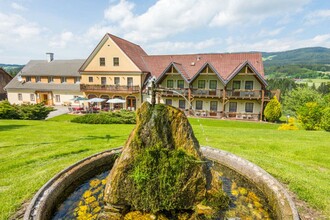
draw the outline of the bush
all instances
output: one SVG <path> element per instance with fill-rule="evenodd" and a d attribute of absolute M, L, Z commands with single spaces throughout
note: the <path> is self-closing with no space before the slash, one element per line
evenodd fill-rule
<path fill-rule="evenodd" d="M 322 111 L 321 125 L 321 128 L 327 131 L 330 131 L 330 107 L 328 107 L 326 108 Z"/>
<path fill-rule="evenodd" d="M 318 103 L 314 102 L 308 102 L 302 107 L 298 110 L 298 118 L 305 130 L 318 130 L 321 128 L 322 108 Z"/>
<path fill-rule="evenodd" d="M 0 104 L 0 119 L 19 119 L 19 115 L 16 106 L 11 105 L 8 101 L 1 101 Z"/>
<path fill-rule="evenodd" d="M 297 126 L 295 124 L 295 119 L 293 118 L 289 118 L 288 123 L 283 124 L 277 129 L 280 130 L 299 130 Z"/>
<path fill-rule="evenodd" d="M 46 118 L 50 112 L 54 110 L 52 107 L 48 107 L 41 103 L 39 104 L 30 104 L 16 105 L 12 105 L 7 101 L 3 101 L 1 102 L 0 103 L 0 119 L 13 119 L 34 120 L 41 120 Z"/>
<path fill-rule="evenodd" d="M 72 119 L 71 122 L 79 123 L 94 124 L 134 124 L 136 123 L 135 112 L 133 112 L 125 110 L 120 110 L 122 111 L 116 112 L 101 113 L 95 114 L 88 114 Z"/>
<path fill-rule="evenodd" d="M 46 118 L 51 111 L 54 111 L 54 108 L 45 106 L 43 103 L 38 103 L 40 104 L 22 104 L 18 109 L 18 114 L 20 115 L 20 119 L 29 120 L 42 120 Z"/>
<path fill-rule="evenodd" d="M 269 121 L 274 122 L 278 120 L 281 116 L 282 114 L 282 110 L 281 105 L 277 99 L 275 95 L 267 105 L 264 111 L 265 118 Z"/>

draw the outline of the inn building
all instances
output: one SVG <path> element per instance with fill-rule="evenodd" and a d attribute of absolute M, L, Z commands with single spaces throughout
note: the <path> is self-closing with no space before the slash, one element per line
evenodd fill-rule
<path fill-rule="evenodd" d="M 275 93 L 266 90 L 267 83 L 264 77 L 264 71 L 261 53 L 225 53 L 165 55 L 148 55 L 140 46 L 111 34 L 106 34 L 86 60 L 74 60 L 58 61 L 51 59 L 47 61 L 31 61 L 24 67 L 19 76 L 15 77 L 6 87 L 9 101 L 13 103 L 21 103 L 27 101 L 33 103 L 44 102 L 50 105 L 63 105 L 75 96 L 84 96 L 90 99 L 97 97 L 107 99 L 119 98 L 125 100 L 125 104 L 117 104 L 109 107 L 134 110 L 140 106 L 143 101 L 150 101 L 150 81 L 154 80 L 157 88 L 157 102 L 175 106 L 190 114 L 199 115 L 205 117 L 228 118 L 252 120 L 261 120 L 265 105 Z M 109 108 L 105 101 L 102 106 Z M 36 99 L 31 99 L 34 94 Z"/>

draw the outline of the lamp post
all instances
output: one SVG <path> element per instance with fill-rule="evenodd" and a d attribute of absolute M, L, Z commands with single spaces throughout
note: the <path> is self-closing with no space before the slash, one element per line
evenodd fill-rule
<path fill-rule="evenodd" d="M 290 116 L 290 115 L 285 116 L 287 117 L 287 124 L 288 124 Z"/>

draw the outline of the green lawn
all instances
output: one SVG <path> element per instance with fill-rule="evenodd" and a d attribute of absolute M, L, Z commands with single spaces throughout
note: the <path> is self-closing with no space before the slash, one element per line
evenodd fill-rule
<path fill-rule="evenodd" d="M 73 116 L 64 115 L 48 121 L 34 121 L 0 120 L 0 219 L 7 219 L 20 205 L 25 200 L 30 199 L 37 190 L 48 180 L 58 172 L 73 163 L 93 154 L 111 148 L 123 145 L 134 125 L 90 125 L 69 123 L 69 121 Z M 241 156 L 259 165 L 281 181 L 287 184 L 291 190 L 298 194 L 300 198 L 306 201 L 312 206 L 322 211 L 326 215 L 330 216 L 330 134 L 322 131 L 278 131 L 276 124 L 255 123 L 206 119 L 190 119 L 196 135 L 202 145 L 207 145 L 229 151 Z"/>

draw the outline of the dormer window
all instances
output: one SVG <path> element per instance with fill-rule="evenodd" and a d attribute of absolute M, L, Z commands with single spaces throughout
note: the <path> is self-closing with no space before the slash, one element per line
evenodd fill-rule
<path fill-rule="evenodd" d="M 54 82 L 54 77 L 53 76 L 49 76 L 48 79 L 48 83 L 50 83 Z"/>
<path fill-rule="evenodd" d="M 74 83 L 78 84 L 79 82 L 80 84 L 80 77 L 75 77 L 74 79 Z"/>
<path fill-rule="evenodd" d="M 40 76 L 36 76 L 36 82 L 40 82 L 41 81 L 41 77 Z"/>
<path fill-rule="evenodd" d="M 119 57 L 114 57 L 113 60 L 113 66 L 119 66 Z"/>
<path fill-rule="evenodd" d="M 105 58 L 104 57 L 100 57 L 100 61 L 99 59 L 100 63 L 100 66 L 105 66 Z"/>
<path fill-rule="evenodd" d="M 61 77 L 61 83 L 66 83 L 66 77 Z"/>
<path fill-rule="evenodd" d="M 26 82 L 30 82 L 31 80 L 31 76 L 26 76 Z"/>

